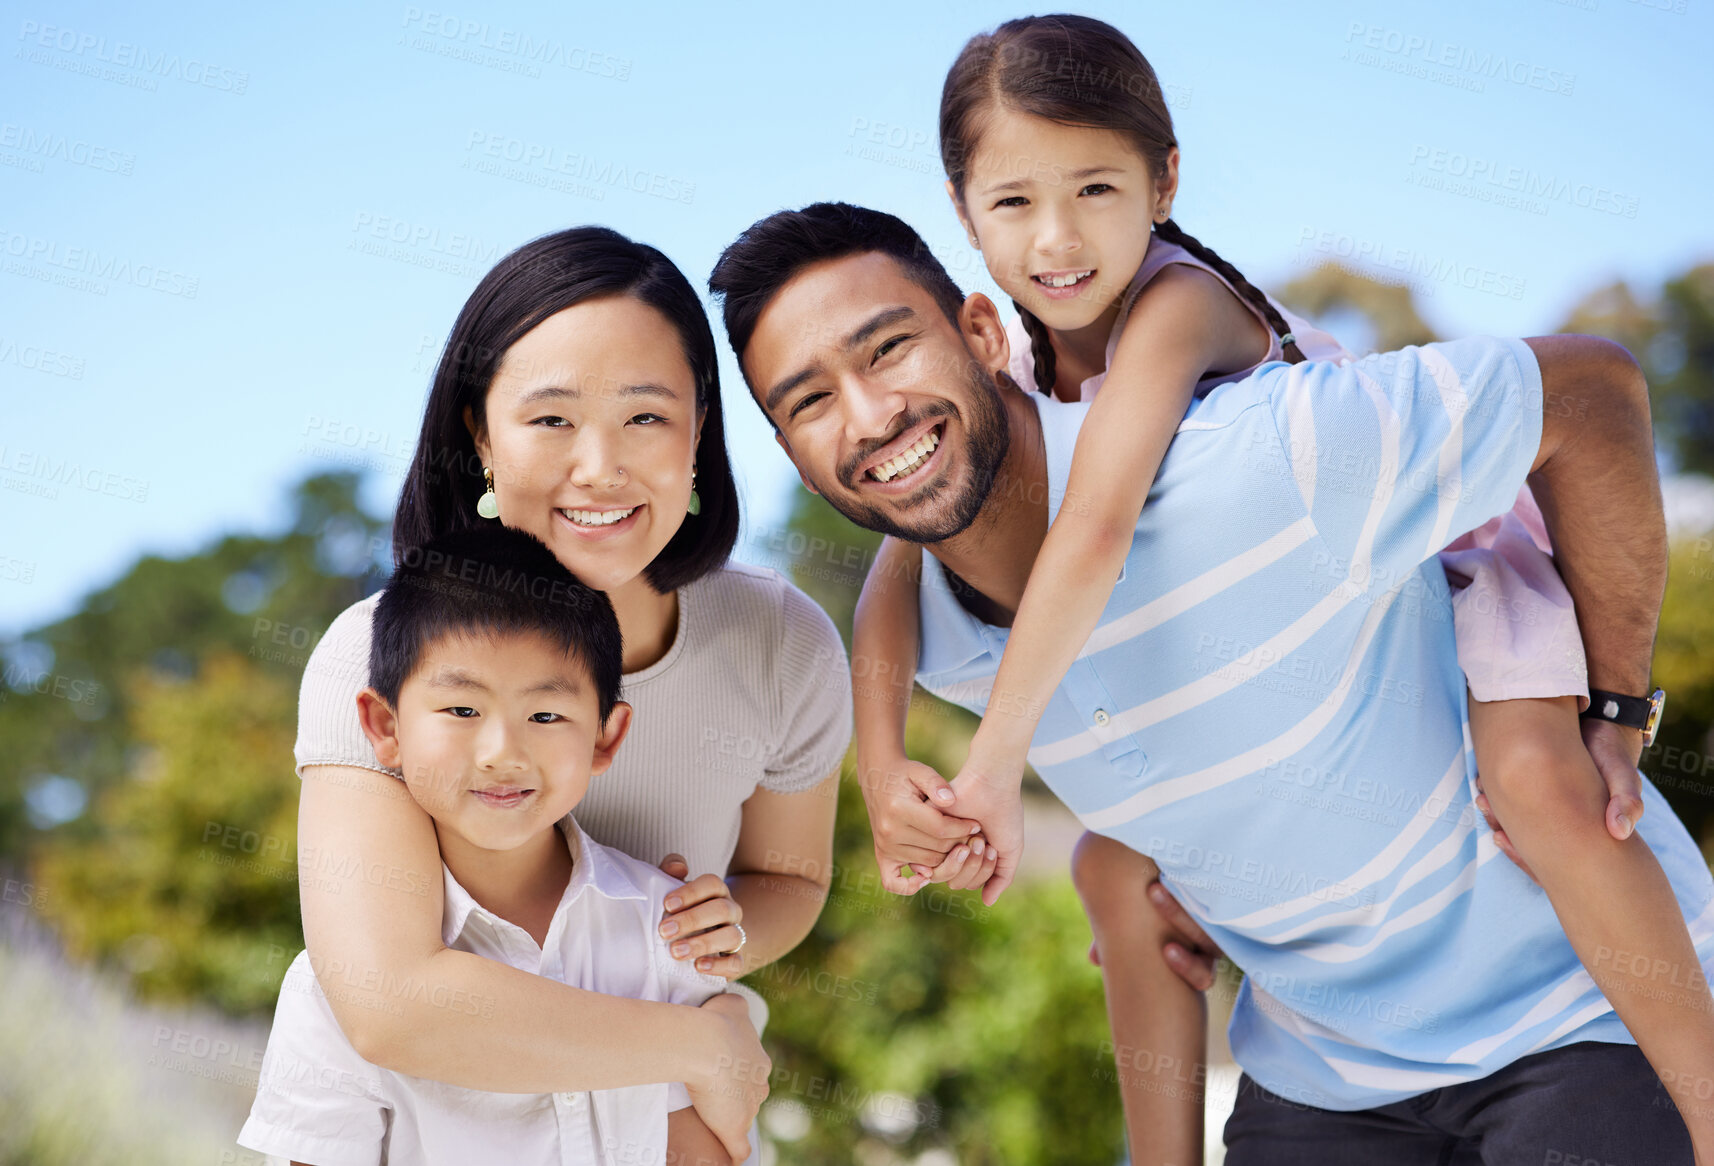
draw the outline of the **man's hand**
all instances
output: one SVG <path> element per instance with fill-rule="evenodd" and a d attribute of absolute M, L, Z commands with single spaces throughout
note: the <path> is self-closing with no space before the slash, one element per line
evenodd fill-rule
<path fill-rule="evenodd" d="M 1147 894 L 1157 913 L 1174 934 L 1163 946 L 1163 956 L 1169 967 L 1194 989 L 1204 992 L 1213 986 L 1215 975 L 1215 963 L 1224 953 L 1158 880 L 1149 886 Z"/>
<path fill-rule="evenodd" d="M 972 757 L 952 783 L 956 809 L 979 823 L 982 834 L 994 854 L 985 856 L 981 869 L 993 868 L 979 883 L 956 877 L 949 885 L 981 885 L 984 905 L 992 906 L 1014 879 L 1024 844 L 1023 811 L 1019 778 L 977 767 L 977 759 Z"/>
<path fill-rule="evenodd" d="M 937 872 L 962 868 L 958 850 L 970 851 L 969 841 L 978 828 L 975 821 L 943 812 L 956 800 L 951 788 L 932 767 L 898 756 L 878 765 L 859 764 L 860 784 L 869 814 L 877 862 L 884 890 L 911 896 L 934 879 Z"/>
<path fill-rule="evenodd" d="M 1610 798 L 1605 817 L 1608 831 L 1614 838 L 1623 841 L 1632 834 L 1644 811 L 1638 765 L 1642 751 L 1643 731 L 1592 718 L 1583 718 L 1580 723 L 1583 741 L 1608 787 Z"/>
<path fill-rule="evenodd" d="M 735 992 L 715 995 L 700 1006 L 703 1012 L 716 1014 L 723 1023 L 721 1031 L 725 1051 L 718 1056 L 712 1072 L 700 1081 L 687 1081 L 685 1085 L 698 1114 L 726 1148 L 733 1161 L 744 1161 L 750 1153 L 749 1129 L 768 1093 L 772 1065 L 751 1023 L 745 1000 Z"/>
<path fill-rule="evenodd" d="M 1147 894 L 1157 913 L 1172 932 L 1162 947 L 1163 960 L 1186 984 L 1198 991 L 1206 991 L 1214 984 L 1217 959 L 1224 958 L 1224 952 L 1213 942 L 1170 893 L 1157 881 L 1150 885 Z M 1099 967 L 1101 962 L 1098 945 L 1092 941 L 1088 957 L 1091 963 Z"/>

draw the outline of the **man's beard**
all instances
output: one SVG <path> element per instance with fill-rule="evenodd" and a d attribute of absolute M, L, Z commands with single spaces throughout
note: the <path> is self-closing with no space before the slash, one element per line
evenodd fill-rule
<path fill-rule="evenodd" d="M 838 497 L 822 492 L 834 509 L 863 528 L 916 544 L 933 544 L 954 537 L 969 527 L 983 508 L 1010 446 L 1009 417 L 1000 397 L 1002 388 L 983 365 L 971 358 L 966 368 L 969 406 L 968 418 L 949 401 L 907 417 L 897 432 L 902 433 L 932 416 L 946 416 L 963 420 L 967 447 L 967 473 L 965 482 L 950 499 L 950 507 L 943 513 L 916 521 L 895 519 L 892 511 L 863 501 L 857 482 L 855 466 L 894 439 L 889 437 L 856 454 L 839 473 L 842 488 Z M 922 497 L 911 510 L 923 510 L 954 490 L 943 468 L 932 481 L 918 489 Z"/>

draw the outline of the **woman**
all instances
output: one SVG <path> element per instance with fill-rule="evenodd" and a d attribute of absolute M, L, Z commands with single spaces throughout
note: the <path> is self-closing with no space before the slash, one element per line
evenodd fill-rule
<path fill-rule="evenodd" d="M 692 879 L 661 929 L 677 957 L 731 980 L 788 953 L 809 931 L 825 899 L 839 767 L 850 736 L 849 680 L 842 643 L 826 614 L 774 572 L 727 563 L 738 527 L 738 502 L 724 443 L 715 347 L 700 300 L 665 255 L 604 228 L 584 227 L 547 236 L 518 248 L 485 277 L 460 313 L 438 367 L 394 525 L 394 555 L 446 531 L 494 520 L 535 533 L 576 576 L 609 594 L 625 638 L 623 698 L 635 708 L 632 733 L 614 766 L 592 786 L 577 816 L 593 838 Z M 682 1080 L 704 1119 L 741 1160 L 748 1127 L 766 1090 L 767 1061 L 757 1040 L 767 1009 L 748 992 L 749 1016 L 730 995 L 699 1009 L 616 998 L 574 989 L 442 946 L 439 859 L 432 822 L 378 764 L 356 721 L 355 696 L 366 681 L 371 598 L 338 616 L 307 664 L 295 757 L 303 780 L 299 829 L 305 939 L 320 981 L 347 1035 L 364 1058 L 392 1070 L 501 1093 L 579 1091 Z"/>

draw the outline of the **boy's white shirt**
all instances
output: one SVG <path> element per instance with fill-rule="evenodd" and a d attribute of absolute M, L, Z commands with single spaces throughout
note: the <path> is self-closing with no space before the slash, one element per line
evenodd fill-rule
<path fill-rule="evenodd" d="M 656 1084 L 581 1093 L 531 1094 L 488 1093 L 387 1071 L 362 1060 L 343 1035 L 305 953 L 300 953 L 287 972 L 259 1079 L 256 1100 L 237 1142 L 249 1149 L 323 1166 L 496 1162 L 602 1166 L 665 1162 L 668 1112 L 691 1104 L 683 1084 Z M 559 823 L 575 864 L 541 949 L 525 930 L 485 910 L 444 868 L 444 944 L 582 988 L 618 996 L 695 1005 L 726 989 L 726 982 L 673 958 L 657 931 L 666 895 L 683 883 L 647 864 L 592 841 L 569 815 Z M 470 998 L 435 999 L 436 988 L 423 984 L 388 984 L 336 972 L 333 985 L 393 999 L 420 997 L 453 1010 L 480 1016 L 492 1003 Z"/>

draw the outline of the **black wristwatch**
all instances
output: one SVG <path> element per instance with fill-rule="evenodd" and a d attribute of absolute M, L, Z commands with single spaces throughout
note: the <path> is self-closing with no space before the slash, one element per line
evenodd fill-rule
<path fill-rule="evenodd" d="M 1581 713 L 1581 717 L 1602 720 L 1641 730 L 1644 735 L 1643 745 L 1646 749 L 1653 743 L 1657 734 L 1665 699 L 1664 690 L 1657 689 L 1647 697 L 1628 696 L 1590 688 L 1589 693 L 1590 707 Z"/>

